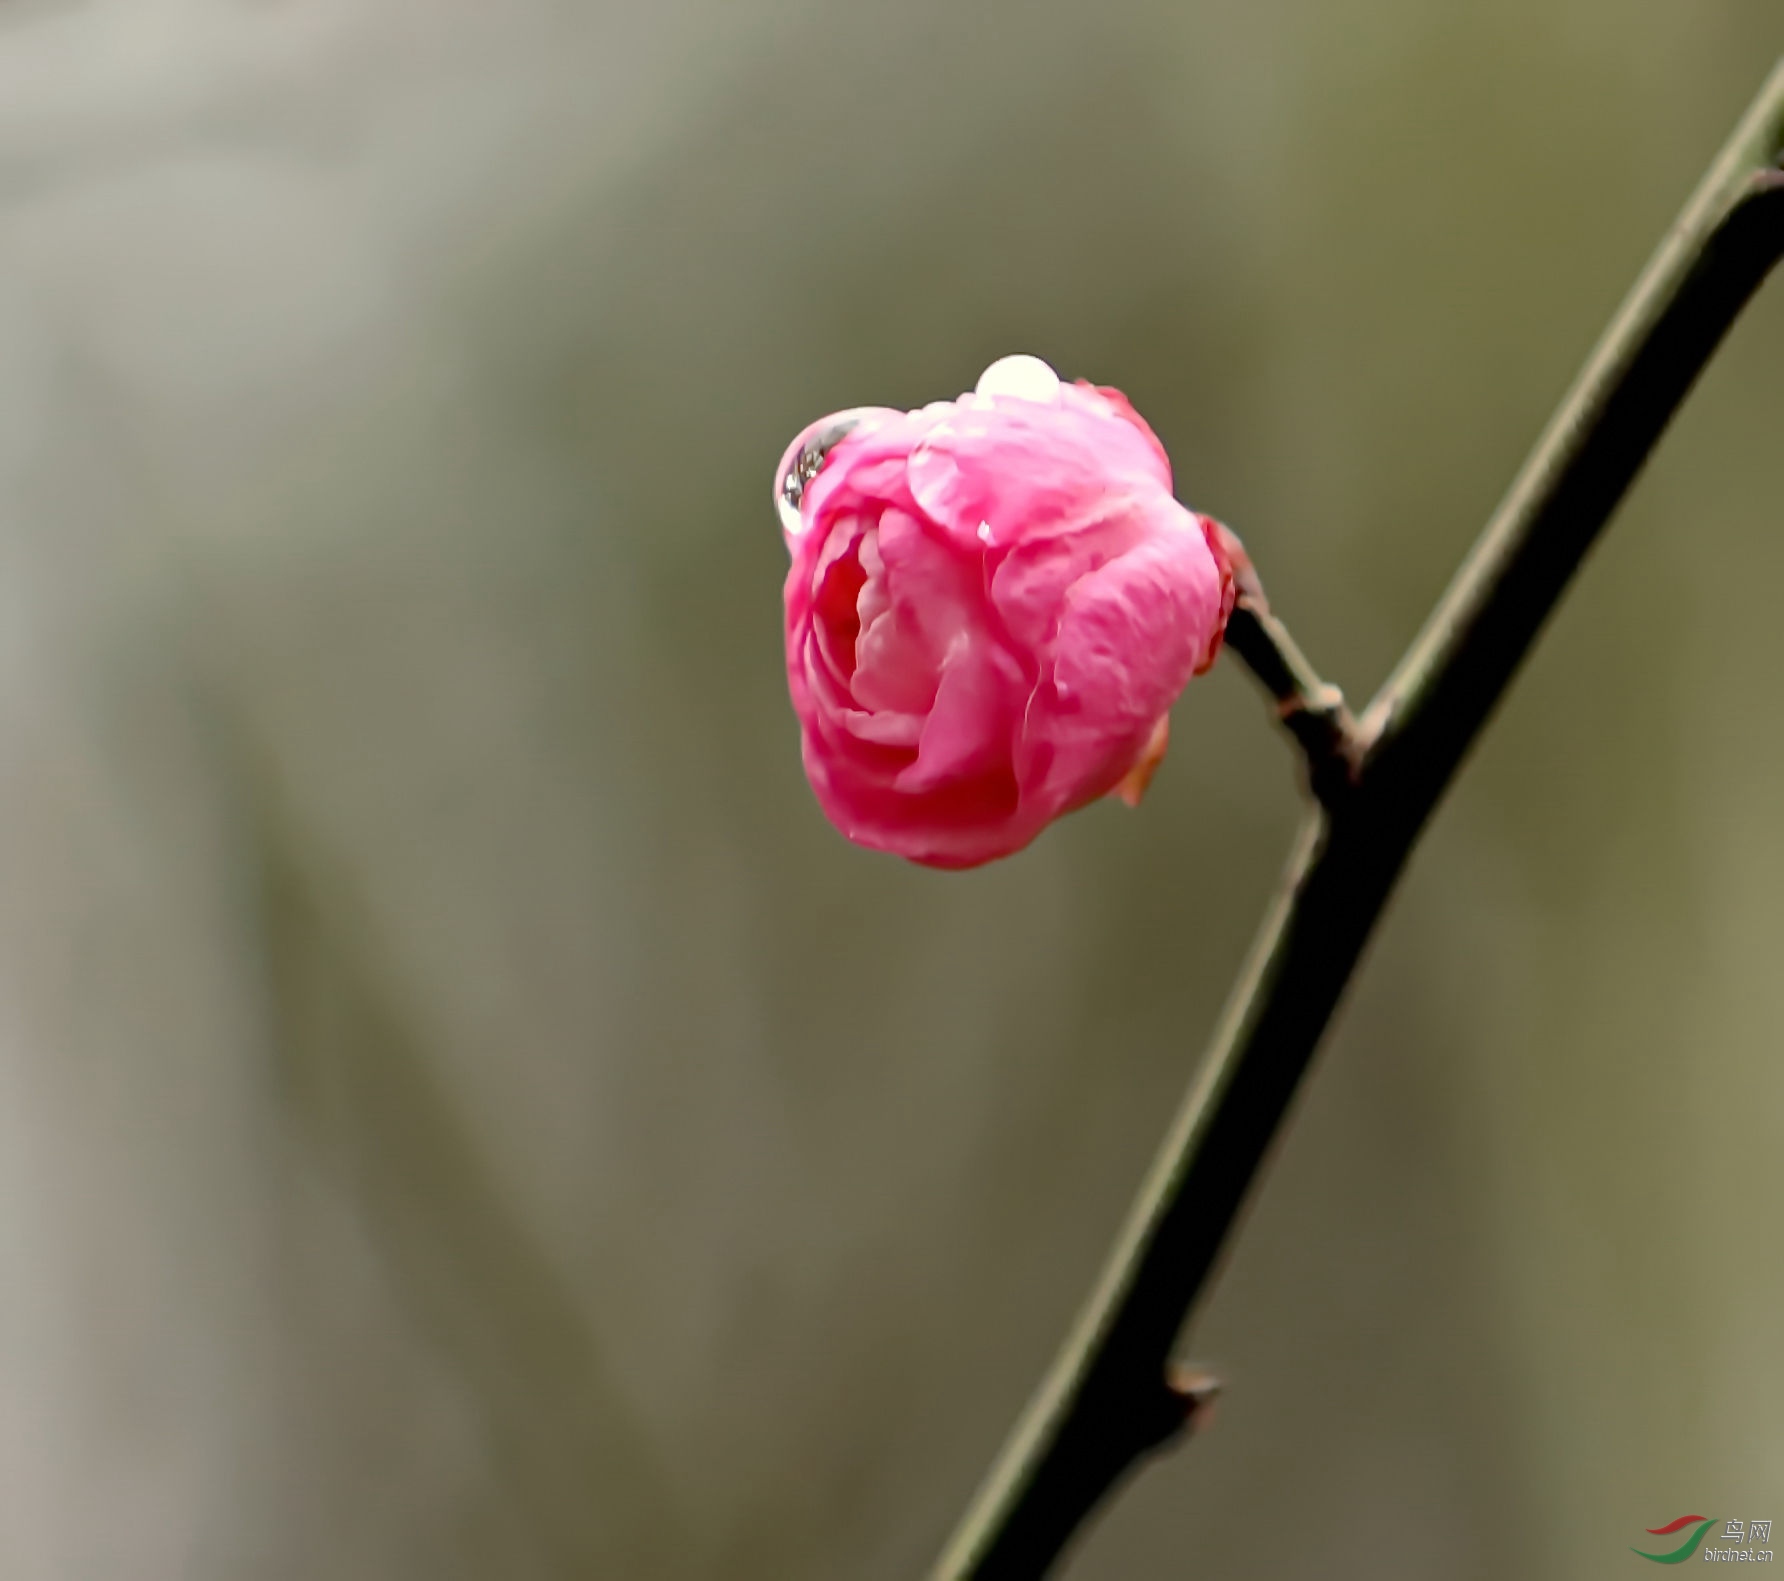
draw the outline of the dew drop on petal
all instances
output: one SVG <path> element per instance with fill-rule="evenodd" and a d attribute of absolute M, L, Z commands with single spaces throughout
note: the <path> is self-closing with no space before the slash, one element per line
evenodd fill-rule
<path fill-rule="evenodd" d="M 782 527 L 790 535 L 797 535 L 804 530 L 801 504 L 806 486 L 817 475 L 832 448 L 864 421 L 864 415 L 856 410 L 837 414 L 815 428 L 810 439 L 797 451 L 784 475 L 778 480 L 775 495 L 777 510 Z"/>
<path fill-rule="evenodd" d="M 1047 404 L 1055 402 L 1059 397 L 1061 382 L 1055 371 L 1041 359 L 1026 355 L 1013 355 L 1000 359 L 989 366 L 980 377 L 974 391 L 981 397 L 1004 396 Z"/>

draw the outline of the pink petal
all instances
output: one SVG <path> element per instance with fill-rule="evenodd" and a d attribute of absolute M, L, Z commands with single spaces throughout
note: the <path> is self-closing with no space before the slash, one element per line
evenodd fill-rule
<path fill-rule="evenodd" d="M 1162 480 L 1156 454 L 1138 430 L 1110 414 L 994 397 L 994 410 L 964 408 L 928 430 L 911 451 L 907 479 L 917 507 L 959 543 L 982 543 L 981 524 L 993 544 L 1008 544 L 1031 534 L 1067 532 L 1106 515 L 1121 496 L 1151 497 L 1168 488 L 1168 472 Z"/>
<path fill-rule="evenodd" d="M 1200 531 L 1173 525 L 1078 581 L 1066 593 L 1047 683 L 1038 689 L 1025 722 L 1018 766 L 1025 793 L 1061 810 L 1106 793 L 1129 769 L 1220 631 L 1224 581 Z"/>
<path fill-rule="evenodd" d="M 1150 448 L 1162 470 L 1162 481 L 1167 489 L 1171 488 L 1172 478 L 1170 459 L 1162 443 L 1151 428 L 1133 407 L 1124 393 L 1115 387 L 1093 385 L 1087 381 L 1079 380 L 1069 389 L 1073 392 L 1088 392 L 1102 401 L 1115 415 L 1138 431 Z M 1064 397 L 1071 401 L 1073 395 L 1069 393 Z"/>
<path fill-rule="evenodd" d="M 1012 642 L 1036 650 L 1053 643 L 1064 612 L 1065 597 L 1075 583 L 1135 546 L 1148 530 L 1146 514 L 1126 499 L 1110 504 L 1109 514 L 1089 521 L 1076 531 L 1022 540 L 993 567 L 989 583 L 990 597 Z"/>
<path fill-rule="evenodd" d="M 890 852 L 925 865 L 955 869 L 979 865 L 1022 849 L 1044 828 L 1044 822 L 1022 819 L 1016 782 L 1007 766 L 986 775 L 949 783 L 928 793 L 909 793 L 871 782 L 816 745 L 808 732 L 802 746 L 807 776 L 827 817 L 852 841 L 870 848 Z"/>
<path fill-rule="evenodd" d="M 1024 693 L 1021 670 L 989 640 L 964 643 L 960 652 L 947 663 L 922 732 L 917 761 L 901 773 L 895 785 L 900 791 L 919 792 L 932 790 L 945 783 L 990 773 L 1011 763 L 1014 733 Z"/>

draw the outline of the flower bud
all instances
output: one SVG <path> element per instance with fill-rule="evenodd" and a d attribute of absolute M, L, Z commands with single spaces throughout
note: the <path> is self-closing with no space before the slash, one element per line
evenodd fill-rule
<path fill-rule="evenodd" d="M 776 478 L 776 500 L 792 563 L 785 587 L 786 664 L 807 775 L 825 815 L 852 841 L 935 867 L 969 868 L 1020 850 L 1054 819 L 1112 791 L 1136 803 L 1165 749 L 1170 705 L 1217 654 L 1235 593 L 1229 545 L 1173 497 L 1169 461 L 1157 438 L 1117 390 L 1063 382 L 1038 358 L 1007 357 L 989 367 L 974 392 L 910 412 L 864 407 L 812 424 L 787 451 Z"/>

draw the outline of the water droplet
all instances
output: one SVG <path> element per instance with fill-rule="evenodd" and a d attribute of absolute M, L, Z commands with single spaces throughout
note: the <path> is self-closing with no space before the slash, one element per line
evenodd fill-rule
<path fill-rule="evenodd" d="M 1061 382 L 1055 371 L 1041 359 L 1026 355 L 1012 355 L 998 360 L 989 366 L 980 377 L 974 391 L 980 396 L 1005 396 L 1046 404 L 1054 403 L 1059 397 Z"/>
<path fill-rule="evenodd" d="M 863 421 L 862 413 L 854 412 L 839 413 L 815 429 L 812 436 L 794 456 L 776 491 L 776 506 L 783 529 L 790 535 L 797 535 L 804 530 L 801 506 L 805 488 L 821 469 L 830 451 Z"/>

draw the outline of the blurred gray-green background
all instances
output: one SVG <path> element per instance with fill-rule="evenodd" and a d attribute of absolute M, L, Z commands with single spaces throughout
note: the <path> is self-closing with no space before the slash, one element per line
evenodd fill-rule
<path fill-rule="evenodd" d="M 1777 0 L 1191 3 L 443 0 L 18 0 L 0 9 L 0 1572 L 11 1581 L 894 1581 L 923 1571 L 1064 1331 L 1160 1137 L 1272 885 L 1295 814 L 1290 761 L 1243 676 L 1224 663 L 1180 704 L 1172 753 L 1142 811 L 1096 806 L 989 870 L 935 875 L 851 848 L 823 822 L 803 782 L 781 669 L 772 463 L 800 425 L 836 407 L 948 397 L 1012 350 L 1126 389 L 1172 449 L 1182 497 L 1240 530 L 1303 644 L 1362 699 L 1416 627 L 1593 339 L 1784 43 Z M 1773 284 L 1707 376 L 1430 831 L 1189 1346 L 1231 1381 L 1215 1431 L 1143 1473 L 1072 1557 L 1070 1579 L 1627 1575 L 1643 1530 L 1682 1513 L 1784 1519 L 1784 736 L 1776 678 L 1784 661 L 1784 287 Z"/>

